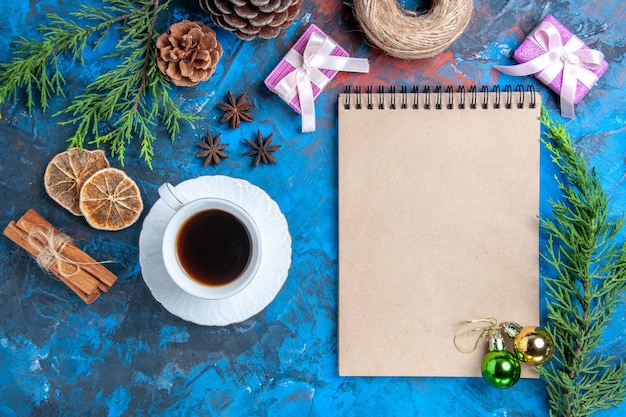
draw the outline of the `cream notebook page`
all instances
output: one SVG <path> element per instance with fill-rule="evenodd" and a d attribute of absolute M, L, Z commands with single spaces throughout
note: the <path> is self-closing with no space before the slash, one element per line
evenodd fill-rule
<path fill-rule="evenodd" d="M 524 326 L 539 324 L 538 214 L 539 206 L 540 97 L 531 92 L 471 93 L 381 93 L 340 95 L 338 103 L 339 275 L 338 346 L 339 375 L 370 376 L 478 376 L 487 341 L 482 339 L 475 353 L 465 354 L 458 352 L 453 343 L 454 335 L 464 329 L 458 323 L 462 320 L 493 317 L 500 321 L 515 321 Z M 474 336 L 461 339 L 464 347 L 472 347 Z M 475 109 L 469 108 L 473 99 L 478 103 Z M 420 108 L 411 108 L 415 98 Z M 430 99 L 430 109 L 423 108 Z M 526 369 L 521 376 L 530 377 Z"/>

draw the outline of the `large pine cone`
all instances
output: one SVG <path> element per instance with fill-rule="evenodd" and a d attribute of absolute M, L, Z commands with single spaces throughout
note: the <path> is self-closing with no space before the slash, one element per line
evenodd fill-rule
<path fill-rule="evenodd" d="M 240 39 L 251 40 L 258 36 L 265 39 L 275 38 L 283 28 L 289 27 L 300 10 L 302 0 L 198 0 L 201 7 L 210 14 L 213 22 L 217 25 L 236 34 Z"/>
<path fill-rule="evenodd" d="M 216 40 L 216 33 L 202 22 L 192 22 L 188 20 L 184 20 L 170 26 L 167 32 L 160 35 L 156 42 L 157 56 L 157 65 L 160 71 L 169 81 L 178 86 L 192 86 L 206 80 L 214 73 L 216 65 L 223 53 L 222 45 Z"/>

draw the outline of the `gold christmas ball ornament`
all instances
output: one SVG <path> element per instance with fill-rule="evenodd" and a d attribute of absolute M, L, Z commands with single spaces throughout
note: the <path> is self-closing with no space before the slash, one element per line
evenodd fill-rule
<path fill-rule="evenodd" d="M 505 333 L 513 339 L 513 345 L 516 356 L 521 361 L 533 365 L 542 365 L 551 359 L 554 353 L 554 341 L 551 335 L 545 329 L 534 326 L 527 326 L 523 328 L 515 323 L 507 323 L 505 326 Z"/>
<path fill-rule="evenodd" d="M 534 365 L 542 365 L 552 358 L 554 351 L 554 342 L 551 335 L 545 329 L 533 326 L 529 326 L 521 329 L 514 339 L 514 349 L 517 356 L 521 361 Z"/>

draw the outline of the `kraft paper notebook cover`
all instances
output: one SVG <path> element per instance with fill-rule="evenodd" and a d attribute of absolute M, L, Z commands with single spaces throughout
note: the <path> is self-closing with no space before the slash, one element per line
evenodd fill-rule
<path fill-rule="evenodd" d="M 463 320 L 493 317 L 500 321 L 514 321 L 524 326 L 539 324 L 539 268 L 538 264 L 539 206 L 540 96 L 533 91 L 508 89 L 479 91 L 431 90 L 340 94 L 338 102 L 339 276 L 338 349 L 339 374 L 348 376 L 480 376 L 480 365 L 487 348 L 487 339 L 481 340 L 476 351 L 470 354 L 460 353 L 453 344 L 454 335 L 466 329 L 458 323 Z M 478 333 L 459 340 L 463 347 L 470 348 L 478 337 Z M 533 377 L 526 365 L 522 377 Z"/>

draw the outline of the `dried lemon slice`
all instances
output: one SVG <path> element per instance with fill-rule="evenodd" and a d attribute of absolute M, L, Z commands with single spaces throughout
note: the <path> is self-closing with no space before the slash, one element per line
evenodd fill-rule
<path fill-rule="evenodd" d="M 79 216 L 82 215 L 79 205 L 79 199 L 80 191 L 84 182 L 96 172 L 101 169 L 109 167 L 109 163 L 106 158 L 105 153 L 101 150 L 96 150 L 92 151 L 76 148 L 72 148 L 53 157 L 46 169 L 44 176 L 44 183 L 46 191 L 51 198 L 75 215 Z"/>
<path fill-rule="evenodd" d="M 92 175 L 84 184 L 80 193 L 80 210 L 89 224 L 96 229 L 113 231 L 123 229 L 133 224 L 140 217 L 143 207 L 140 191 L 136 183 L 121 170 L 114 168 L 105 168 Z"/>

